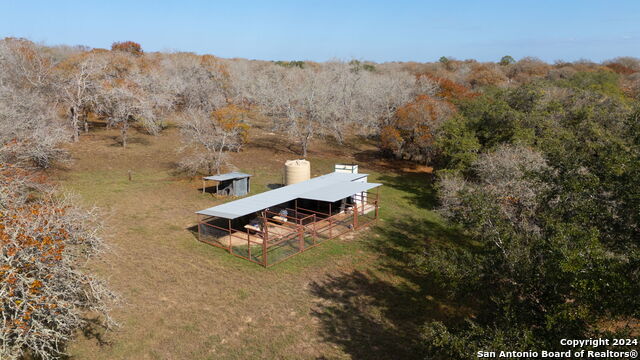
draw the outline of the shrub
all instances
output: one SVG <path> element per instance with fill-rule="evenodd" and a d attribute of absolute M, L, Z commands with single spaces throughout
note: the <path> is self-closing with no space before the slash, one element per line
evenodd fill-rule
<path fill-rule="evenodd" d="M 129 53 L 136 56 L 140 56 L 144 53 L 140 44 L 132 41 L 125 41 L 123 42 L 114 42 L 111 47 L 112 52 L 113 51 L 120 51 Z"/>
<path fill-rule="evenodd" d="M 0 165 L 0 304 L 3 320 L 0 324 L 0 358 L 16 359 L 28 353 L 43 359 L 57 358 L 62 353 L 64 345 L 73 335 L 76 330 L 86 324 L 86 312 L 101 314 L 107 326 L 114 324 L 108 314 L 108 304 L 117 297 L 97 278 L 82 269 L 87 260 L 98 256 L 104 249 L 104 243 L 97 233 L 99 228 L 95 209 L 84 210 L 76 207 L 71 196 L 56 196 L 53 189 L 42 183 L 37 183 L 24 171 L 8 165 Z"/>

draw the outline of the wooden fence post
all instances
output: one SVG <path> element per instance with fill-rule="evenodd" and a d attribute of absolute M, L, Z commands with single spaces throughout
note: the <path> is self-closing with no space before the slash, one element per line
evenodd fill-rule
<path fill-rule="evenodd" d="M 353 228 L 354 230 L 357 229 L 358 225 L 358 211 L 359 211 L 357 203 L 354 203 L 354 207 L 353 216 L 354 216 L 353 221 Z"/>
<path fill-rule="evenodd" d="M 231 223 L 231 219 L 228 219 L 229 235 L 228 251 L 231 253 L 232 253 L 231 247 L 232 239 L 232 232 Z"/>
<path fill-rule="evenodd" d="M 197 217 L 198 221 L 198 240 L 201 241 L 202 241 L 201 238 L 201 229 L 200 231 L 201 225 L 201 217 L 198 213 Z"/>
<path fill-rule="evenodd" d="M 246 229 L 248 245 L 248 257 L 250 260 L 252 259 L 251 254 L 251 244 L 249 231 L 250 230 Z"/>
<path fill-rule="evenodd" d="M 299 252 L 302 252 L 304 249 L 304 229 L 302 226 L 298 226 L 299 238 L 300 244 L 300 248 Z"/>
<path fill-rule="evenodd" d="M 267 252 L 268 230 L 266 218 L 264 211 L 262 214 L 263 222 L 263 231 L 262 229 L 263 235 L 263 245 L 262 243 L 263 251 L 263 266 L 266 267 L 268 266 L 267 253 Z"/>

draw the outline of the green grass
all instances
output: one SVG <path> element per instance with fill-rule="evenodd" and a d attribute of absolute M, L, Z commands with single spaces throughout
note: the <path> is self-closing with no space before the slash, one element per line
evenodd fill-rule
<path fill-rule="evenodd" d="M 446 305 L 428 283 L 411 269 L 411 255 L 423 250 L 426 238 L 455 242 L 460 236 L 434 212 L 435 198 L 430 175 L 368 169 L 364 163 L 360 171 L 370 173 L 369 182 L 382 182 L 380 219 L 373 227 L 330 240 L 267 269 L 230 254 L 225 250 L 197 241 L 190 229 L 196 222 L 195 211 L 234 199 L 218 199 L 198 191 L 200 182 L 175 177 L 168 163 L 175 160 L 176 135 L 170 132 L 157 137 L 149 137 L 147 143 L 133 143 L 125 152 L 113 147 L 111 138 L 86 144 L 86 151 L 76 153 L 77 162 L 59 176 L 62 187 L 79 194 L 86 205 L 98 205 L 103 212 L 105 237 L 112 247 L 103 264 L 97 264 L 96 269 L 126 301 L 112 312 L 122 327 L 106 336 L 107 344 L 101 345 L 95 338 L 80 336 L 68 349 L 74 359 L 180 358 L 215 359 L 277 358 L 286 359 L 331 358 L 415 358 L 413 345 L 420 323 L 441 313 Z M 281 183 L 282 157 L 295 158 L 289 154 L 274 156 L 265 149 L 249 149 L 236 155 L 242 171 L 252 173 L 252 194 L 268 190 L 270 185 Z M 351 158 L 315 152 L 310 158 L 313 175 L 331 172 L 335 163 L 350 162 Z M 129 182 L 127 174 L 133 168 L 133 179 Z M 286 253 L 292 249 L 272 249 Z"/>

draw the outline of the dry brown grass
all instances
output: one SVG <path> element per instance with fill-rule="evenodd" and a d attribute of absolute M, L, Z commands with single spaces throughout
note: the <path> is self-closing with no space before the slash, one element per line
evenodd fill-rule
<path fill-rule="evenodd" d="M 70 167 L 54 174 L 65 187 L 81 194 L 87 203 L 95 203 L 105 210 L 106 236 L 114 248 L 108 259 L 109 267 L 97 269 L 123 297 L 126 303 L 114 310 L 114 316 L 122 324 L 119 329 L 103 336 L 108 345 L 101 345 L 92 337 L 81 336 L 68 349 L 73 357 L 85 359 L 113 359 L 270 358 L 278 357 L 309 358 L 330 354 L 340 355 L 331 344 L 323 343 L 317 336 L 318 324 L 309 314 L 314 300 L 306 288 L 310 280 L 333 268 L 339 268 L 352 261 L 348 257 L 323 264 L 321 273 L 318 264 L 296 271 L 269 271 L 231 256 L 210 246 L 197 242 L 187 228 L 195 223 L 194 211 L 215 204 L 211 197 L 195 191 L 200 183 L 172 175 L 179 138 L 176 129 L 169 129 L 157 138 L 137 133 L 126 150 L 116 145 L 117 131 L 98 130 L 70 149 L 75 160 Z M 269 136 L 264 136 L 264 142 L 234 156 L 234 163 L 249 165 L 242 169 L 257 173 L 272 173 L 271 179 L 256 177 L 256 187 L 261 190 L 271 181 L 279 181 L 277 169 L 292 155 L 289 151 L 273 152 Z M 133 181 L 129 182 L 126 175 L 132 170 Z"/>
<path fill-rule="evenodd" d="M 317 288 L 337 274 L 349 274 L 355 271 L 373 271 L 377 256 L 357 237 L 333 240 L 270 269 L 266 269 L 230 255 L 222 250 L 196 241 L 189 228 L 196 223 L 195 211 L 224 201 L 198 191 L 201 181 L 175 175 L 174 170 L 179 142 L 178 130 L 170 128 L 157 137 L 133 133 L 129 145 L 125 150 L 117 145 L 117 131 L 100 129 L 84 136 L 81 142 L 70 147 L 74 162 L 66 168 L 57 170 L 51 175 L 65 188 L 80 194 L 86 203 L 98 205 L 105 213 L 105 235 L 113 248 L 106 265 L 94 265 L 126 302 L 112 312 L 121 325 L 116 331 L 80 334 L 68 349 L 72 358 L 83 359 L 272 359 L 349 358 L 356 353 L 331 335 L 334 322 L 350 333 L 349 327 L 331 316 L 331 299 L 324 298 Z M 254 174 L 251 192 L 260 192 L 281 181 L 281 169 L 285 159 L 297 158 L 282 139 L 254 128 L 251 145 L 244 151 L 233 155 L 233 161 L 241 170 Z M 316 143 L 308 159 L 312 160 L 312 176 L 331 171 L 334 163 L 358 161 L 355 149 L 339 148 L 331 144 Z M 387 196 L 398 198 L 385 207 L 387 212 L 396 214 L 413 201 L 406 190 L 390 188 Z M 350 346 L 365 347 L 368 339 L 361 345 L 356 341 Z M 132 170 L 132 181 L 128 180 L 128 170 Z M 401 307 L 404 295 L 398 295 Z"/>

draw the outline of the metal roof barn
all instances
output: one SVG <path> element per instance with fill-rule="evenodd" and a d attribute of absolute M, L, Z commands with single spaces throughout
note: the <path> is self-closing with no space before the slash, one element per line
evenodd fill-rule
<path fill-rule="evenodd" d="M 231 172 L 229 173 L 221 174 L 210 176 L 202 177 L 206 180 L 221 181 L 250 177 L 253 175 L 239 172 Z"/>
<path fill-rule="evenodd" d="M 340 184 L 339 187 L 333 186 L 329 186 L 310 191 L 304 194 L 300 198 L 304 199 L 333 202 L 352 196 L 351 195 L 367 191 L 376 187 L 381 186 L 381 184 L 377 183 L 351 182 Z"/>
<path fill-rule="evenodd" d="M 349 196 L 359 192 L 368 190 L 375 187 L 380 186 L 380 184 L 355 182 L 354 181 L 369 176 L 365 174 L 342 173 L 334 172 L 299 183 L 286 186 L 252 196 L 202 210 L 198 211 L 197 214 L 220 217 L 228 219 L 233 219 L 253 213 L 284 203 L 297 199 L 307 199 L 327 201 L 335 201 Z M 324 200 L 326 199 L 336 199 L 334 200 Z"/>
<path fill-rule="evenodd" d="M 272 266 L 318 245 L 348 232 L 357 230 L 374 223 L 379 217 L 379 193 L 368 191 L 382 184 L 366 182 L 368 175 L 348 172 L 335 172 L 206 209 L 198 211 L 198 240 L 224 249 L 233 255 L 266 267 Z"/>

